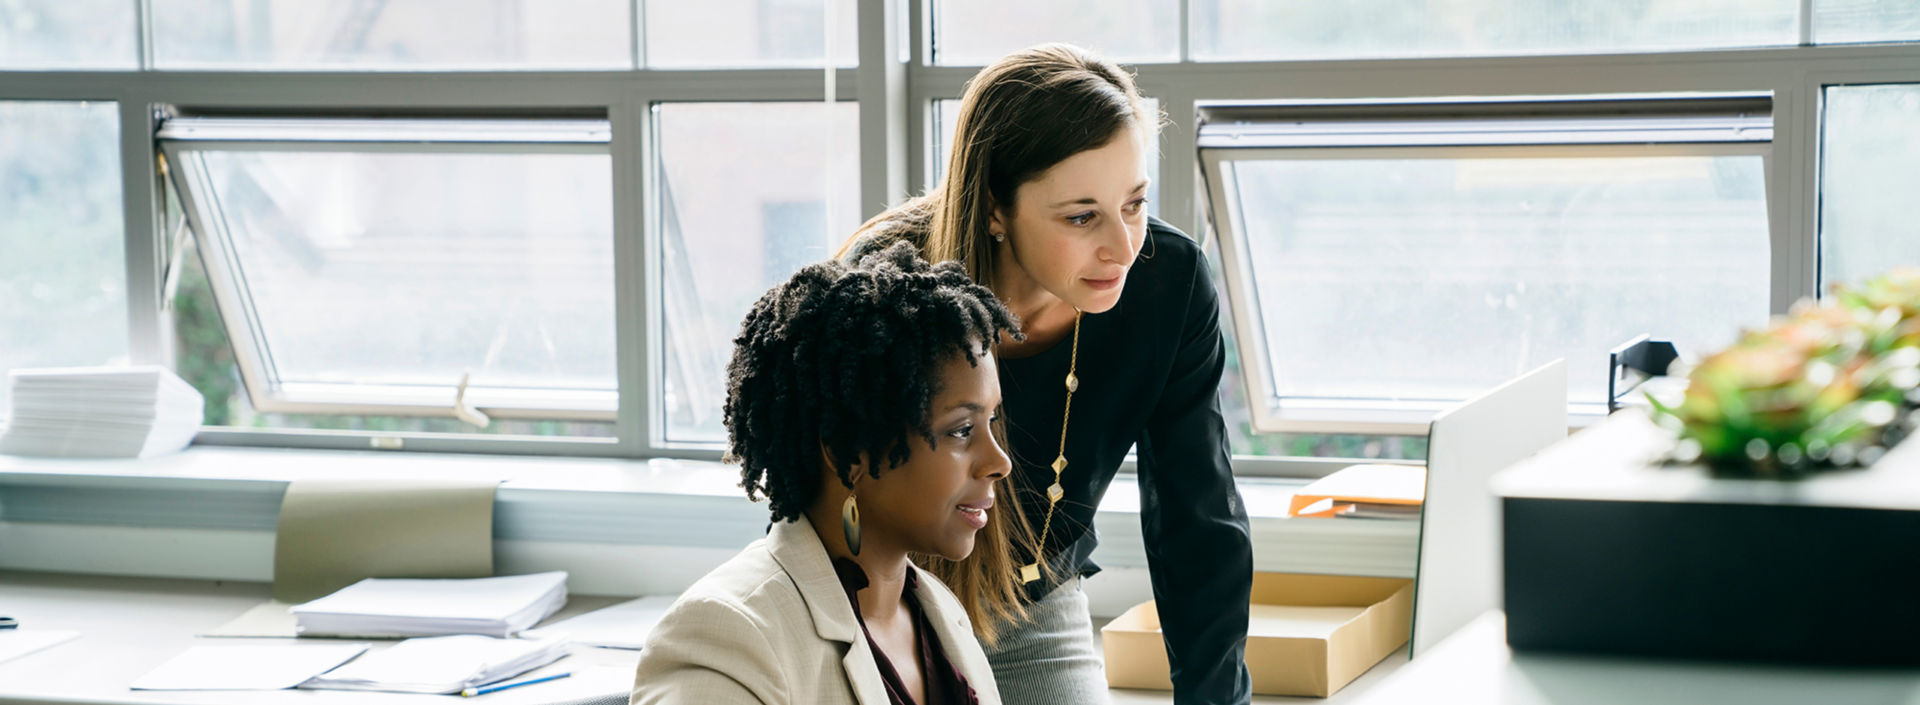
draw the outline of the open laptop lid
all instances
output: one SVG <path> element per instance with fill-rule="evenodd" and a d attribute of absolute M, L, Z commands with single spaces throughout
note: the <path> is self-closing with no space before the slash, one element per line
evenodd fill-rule
<path fill-rule="evenodd" d="M 1568 436 L 1566 364 L 1560 358 L 1437 415 L 1430 424 L 1426 490 L 1421 519 L 1410 655 L 1418 656 L 1473 619 L 1501 604 L 1500 506 L 1488 487 L 1491 475 Z"/>

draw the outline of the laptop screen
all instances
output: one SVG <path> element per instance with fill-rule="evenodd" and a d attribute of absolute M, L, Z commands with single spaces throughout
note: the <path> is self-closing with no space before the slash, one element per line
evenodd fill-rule
<path fill-rule="evenodd" d="M 1426 492 L 1421 513 L 1411 652 L 1416 657 L 1473 619 L 1501 605 L 1501 527 L 1498 501 L 1489 489 L 1489 477 L 1568 436 L 1566 365 L 1558 359 L 1437 415 L 1430 424 Z"/>

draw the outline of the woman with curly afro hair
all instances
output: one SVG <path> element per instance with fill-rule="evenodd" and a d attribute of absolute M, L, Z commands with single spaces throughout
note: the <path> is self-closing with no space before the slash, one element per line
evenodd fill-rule
<path fill-rule="evenodd" d="M 975 631 L 975 620 L 998 624 L 1020 616 L 1012 546 L 1031 543 L 1006 493 L 996 491 L 1012 468 L 995 428 L 1001 399 L 993 348 L 1018 327 L 1010 312 L 954 262 L 929 267 L 908 244 L 872 253 L 851 266 L 833 261 L 809 266 L 763 296 L 752 308 L 735 340 L 725 411 L 730 461 L 740 463 L 748 497 L 767 500 L 773 523 L 770 533 L 691 586 L 652 632 L 640 659 L 632 703 L 999 703 L 998 689 Z M 973 555 L 950 588 L 909 559 L 957 564 Z"/>

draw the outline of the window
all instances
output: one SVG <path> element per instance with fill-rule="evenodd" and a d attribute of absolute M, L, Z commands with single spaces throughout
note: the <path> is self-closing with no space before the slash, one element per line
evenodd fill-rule
<path fill-rule="evenodd" d="M 666 365 L 662 396 L 667 440 L 674 443 L 717 443 L 726 440 L 721 415 L 733 338 L 753 302 L 804 264 L 827 259 L 861 222 L 858 200 L 859 152 L 855 103 L 673 103 L 656 106 L 660 158 L 657 218 L 663 249 L 664 285 L 662 318 Z"/>
<path fill-rule="evenodd" d="M 1797 43 L 1797 0 L 1662 0 L 1658 2 L 1621 2 L 1617 0 L 1348 0 L 1340 2 L 1271 2 L 1267 0 L 1192 0 L 1193 55 L 1197 60 L 1234 61 L 1632 52 L 1789 45 Z"/>
<path fill-rule="evenodd" d="M 1179 3 L 1175 0 L 1077 0 L 1034 3 L 1011 0 L 932 0 L 934 62 L 941 65 L 978 66 L 988 64 L 1007 53 L 1044 42 L 1066 42 L 1092 49 L 1113 60 L 1128 63 L 1169 62 L 1180 60 Z"/>
<path fill-rule="evenodd" d="M 765 67 L 819 67 L 831 56 L 834 66 L 854 66 L 859 53 L 853 0 L 703 0 L 695 3 L 682 0 L 645 0 L 646 66 L 657 68 Z"/>
<path fill-rule="evenodd" d="M 0 3 L 0 70 L 37 69 L 132 69 L 138 66 L 135 44 L 135 0 L 12 0 Z"/>
<path fill-rule="evenodd" d="M 1202 128 L 1201 145 L 1255 427 L 1262 431 L 1420 432 L 1432 413 L 1555 357 L 1568 358 L 1575 411 L 1591 411 L 1604 401 L 1606 351 L 1636 334 L 1650 332 L 1696 348 L 1729 342 L 1738 324 L 1765 319 L 1770 299 L 1764 165 L 1770 122 L 1763 103 L 1732 99 L 1701 104 L 1646 102 L 1373 105 L 1215 110 Z"/>
<path fill-rule="evenodd" d="M 518 69 L 612 69 L 632 67 L 630 0 L 384 0 L 376 2 L 313 2 L 309 0 L 152 0 L 155 64 L 166 69 Z"/>
<path fill-rule="evenodd" d="M 1920 5 L 1908 0 L 1813 0 L 1813 37 L 1817 43 L 1833 43 L 1920 40 Z"/>
<path fill-rule="evenodd" d="M 1901 264 L 1920 265 L 1920 204 L 1913 195 L 1920 192 L 1920 129 L 1920 84 L 1835 86 L 1825 89 L 1821 175 L 1820 230 L 1822 282 L 1853 283 Z"/>
<path fill-rule="evenodd" d="M 0 102 L 0 419 L 10 415 L 5 370 L 23 367 L 99 365 L 126 362 L 129 348 L 117 105 L 109 103 L 37 102 Z"/>
<path fill-rule="evenodd" d="M 616 405 L 610 164 L 604 120 L 527 121 L 219 119 L 172 119 L 160 131 L 197 238 L 198 253 L 253 410 L 266 413 L 449 417 L 464 378 L 466 401 L 492 417 L 612 421 Z"/>

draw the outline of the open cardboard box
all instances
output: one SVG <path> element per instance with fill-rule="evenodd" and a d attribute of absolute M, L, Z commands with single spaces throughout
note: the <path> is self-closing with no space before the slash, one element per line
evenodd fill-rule
<path fill-rule="evenodd" d="M 1328 697 L 1409 641 L 1413 600 L 1413 580 L 1403 579 L 1276 573 L 1255 573 L 1251 593 L 1252 610 L 1245 652 L 1254 694 Z M 1170 672 L 1155 602 L 1149 601 L 1133 607 L 1101 629 L 1109 687 L 1171 690 Z"/>

